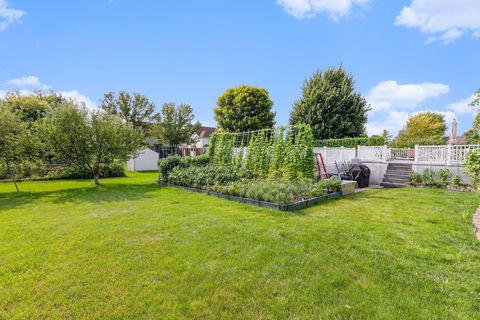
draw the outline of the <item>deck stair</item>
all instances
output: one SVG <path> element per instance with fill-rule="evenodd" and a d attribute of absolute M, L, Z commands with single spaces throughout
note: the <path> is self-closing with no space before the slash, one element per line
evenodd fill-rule
<path fill-rule="evenodd" d="M 391 162 L 388 165 L 385 175 L 382 180 L 380 184 L 381 186 L 389 188 L 400 188 L 406 186 L 410 179 L 410 174 L 412 171 L 412 164 L 409 163 Z"/>

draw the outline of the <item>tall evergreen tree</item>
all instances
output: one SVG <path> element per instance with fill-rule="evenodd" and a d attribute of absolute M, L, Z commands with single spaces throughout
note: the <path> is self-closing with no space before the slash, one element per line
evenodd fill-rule
<path fill-rule="evenodd" d="M 324 71 L 318 71 L 314 73 L 312 77 L 304 82 L 302 93 L 302 98 L 294 103 L 293 109 L 290 115 L 290 124 L 293 125 L 301 123 L 310 124 L 315 139 L 328 139 L 352 137 L 357 137 L 366 134 L 365 125 L 367 121 L 367 113 L 370 109 L 364 97 L 359 93 L 355 91 L 353 76 L 341 66 L 338 68 L 331 68 Z"/>

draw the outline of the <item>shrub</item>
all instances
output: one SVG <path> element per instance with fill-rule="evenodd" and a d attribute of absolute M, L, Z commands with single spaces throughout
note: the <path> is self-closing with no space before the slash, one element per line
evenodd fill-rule
<path fill-rule="evenodd" d="M 95 176 L 91 171 L 76 167 L 54 167 L 49 170 L 47 177 L 50 179 L 91 179 Z M 100 178 L 119 177 L 125 177 L 125 167 L 123 162 L 118 161 L 108 165 L 102 165 L 100 169 Z"/>
<path fill-rule="evenodd" d="M 479 186 L 480 178 L 480 153 L 478 152 L 472 152 L 470 151 L 467 156 L 465 161 L 465 165 L 466 171 L 472 174 L 473 176 L 473 181 L 475 186 L 477 187 Z"/>
<path fill-rule="evenodd" d="M 358 146 L 382 146 L 386 144 L 385 138 L 381 136 L 373 136 L 369 137 L 346 138 L 340 139 L 334 139 L 318 140 L 314 142 L 314 147 L 340 147 L 355 148 Z"/>
<path fill-rule="evenodd" d="M 451 176 L 451 172 L 447 169 L 441 169 L 436 172 L 436 176 L 438 177 L 438 181 L 440 185 L 445 186 L 449 184 Z"/>
<path fill-rule="evenodd" d="M 430 169 L 428 168 L 424 170 L 423 175 L 423 184 L 428 187 L 434 187 L 438 186 L 438 183 L 436 183 L 435 178 L 435 173 Z"/>
<path fill-rule="evenodd" d="M 246 178 L 253 178 L 253 174 L 249 171 L 244 169 L 238 168 L 222 167 L 214 165 L 206 165 L 208 166 L 199 167 L 193 166 L 185 167 L 177 166 L 170 171 L 165 181 L 166 182 L 177 185 L 202 189 L 209 189 L 215 185 L 224 184 Z"/>
<path fill-rule="evenodd" d="M 459 187 L 463 186 L 463 182 L 461 177 L 459 176 L 455 176 L 454 178 L 453 176 L 452 182 L 453 186 L 458 188 Z"/>
<path fill-rule="evenodd" d="M 410 184 L 416 186 L 416 185 L 420 185 L 422 183 L 423 179 L 421 174 L 417 172 L 413 171 L 410 174 Z"/>
<path fill-rule="evenodd" d="M 340 192 L 342 187 L 341 181 L 337 179 L 332 178 L 328 179 L 321 180 L 317 183 L 324 189 L 326 193 L 331 193 Z"/>
<path fill-rule="evenodd" d="M 177 155 L 168 157 L 164 159 L 159 160 L 158 165 L 160 175 L 159 178 L 162 181 L 166 182 L 169 174 L 174 168 L 179 167 L 186 168 L 190 166 L 198 167 L 205 166 L 209 164 L 210 160 L 209 156 L 205 154 L 200 156 L 192 157 L 181 157 Z"/>

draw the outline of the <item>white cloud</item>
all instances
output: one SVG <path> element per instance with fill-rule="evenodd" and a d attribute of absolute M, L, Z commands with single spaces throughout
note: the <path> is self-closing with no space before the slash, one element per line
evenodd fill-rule
<path fill-rule="evenodd" d="M 96 104 L 89 98 L 86 96 L 80 93 L 76 90 L 71 90 L 69 91 L 61 91 L 60 94 L 65 97 L 74 100 L 78 102 L 84 103 L 86 107 L 92 110 L 97 108 Z"/>
<path fill-rule="evenodd" d="M 26 12 L 8 7 L 8 1 L 6 0 L 0 0 L 0 31 L 3 31 L 8 28 L 11 24 L 20 22 L 22 17 L 26 14 Z"/>
<path fill-rule="evenodd" d="M 456 117 L 455 113 L 448 111 L 428 110 L 424 110 L 412 112 L 400 111 L 392 110 L 388 112 L 380 119 L 370 122 L 368 122 L 366 126 L 368 135 L 372 135 L 376 134 L 381 135 L 384 129 L 388 130 L 393 137 L 397 136 L 399 131 L 405 126 L 407 121 L 410 116 L 412 116 L 429 111 L 441 114 L 445 116 L 445 121 L 449 126 Z"/>
<path fill-rule="evenodd" d="M 332 19 L 337 20 L 344 15 L 348 14 L 354 5 L 367 5 L 372 0 L 277 0 L 278 4 L 282 6 L 287 13 L 298 19 L 301 19 L 313 17 L 319 13 L 327 13 Z"/>
<path fill-rule="evenodd" d="M 372 112 L 385 111 L 393 108 L 406 109 L 414 109 L 428 99 L 436 97 L 447 93 L 451 90 L 448 85 L 437 83 L 405 84 L 399 84 L 395 81 L 389 80 L 381 82 L 371 89 L 367 95 L 367 99 L 372 107 Z"/>
<path fill-rule="evenodd" d="M 454 112 L 459 115 L 467 114 L 472 113 L 473 115 L 475 110 L 476 112 L 476 108 L 469 105 L 475 98 L 474 94 L 472 96 L 450 104 L 447 107 L 448 109 L 453 111 Z"/>
<path fill-rule="evenodd" d="M 391 135 L 396 136 L 398 132 L 405 124 L 409 116 L 409 113 L 404 111 L 398 111 L 392 110 L 394 111 L 390 111 L 380 119 L 373 121 L 369 121 L 366 125 L 368 135 L 381 135 L 384 129 L 388 130 Z"/>
<path fill-rule="evenodd" d="M 28 88 L 44 90 L 48 90 L 51 86 L 41 83 L 38 77 L 29 75 L 31 76 L 29 76 L 24 77 L 10 80 L 5 83 L 6 85 L 10 85 L 15 87 L 18 88 Z"/>
<path fill-rule="evenodd" d="M 419 28 L 421 32 L 430 35 L 426 42 L 441 41 L 447 44 L 454 41 L 466 33 L 470 32 L 475 38 L 480 35 L 480 0 L 412 0 L 410 5 L 403 8 L 400 14 L 396 18 L 395 25 L 413 28 Z"/>

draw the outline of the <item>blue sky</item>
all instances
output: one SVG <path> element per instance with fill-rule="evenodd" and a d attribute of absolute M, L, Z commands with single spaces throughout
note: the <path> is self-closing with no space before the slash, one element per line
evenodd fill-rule
<path fill-rule="evenodd" d="M 208 125 L 214 125 L 213 112 L 217 97 L 227 88 L 243 84 L 264 87 L 269 91 L 277 114 L 277 124 L 286 124 L 294 101 L 299 98 L 303 81 L 316 70 L 341 64 L 354 75 L 358 90 L 364 94 L 372 106 L 367 127 L 370 134 L 377 133 L 386 128 L 394 134 L 402 127 L 409 114 L 425 110 L 444 112 L 449 120 L 458 118 L 460 133 L 471 127 L 473 111 L 467 104 L 474 91 L 480 87 L 480 1 L 474 0 L 257 0 L 92 0 L 72 1 L 50 0 L 0 0 L 0 94 L 13 89 L 22 90 L 26 93 L 34 89 L 52 89 L 81 100 L 93 108 L 105 91 L 139 91 L 154 101 L 159 108 L 163 102 L 186 102 L 193 106 L 197 119 Z"/>

